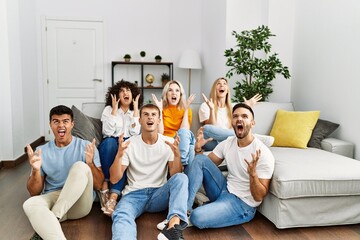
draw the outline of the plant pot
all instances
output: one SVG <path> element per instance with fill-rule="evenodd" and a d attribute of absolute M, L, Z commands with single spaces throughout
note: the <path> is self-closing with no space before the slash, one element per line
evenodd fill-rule
<path fill-rule="evenodd" d="M 126 62 L 130 62 L 130 58 L 124 58 L 125 63 Z"/>
<path fill-rule="evenodd" d="M 162 83 L 162 87 L 163 87 L 171 80 L 163 80 Z"/>
<path fill-rule="evenodd" d="M 156 59 L 155 61 L 156 63 L 160 63 L 161 61 L 161 59 Z"/>

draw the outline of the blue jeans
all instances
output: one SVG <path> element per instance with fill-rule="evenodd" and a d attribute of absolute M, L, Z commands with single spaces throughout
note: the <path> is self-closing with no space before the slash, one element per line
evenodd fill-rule
<path fill-rule="evenodd" d="M 118 137 L 108 137 L 103 139 L 98 148 L 101 163 L 101 167 L 104 174 L 105 180 L 109 182 L 109 187 L 110 191 L 119 195 L 120 195 L 121 192 L 125 184 L 126 178 L 127 180 L 126 172 L 124 172 L 124 174 L 122 178 L 115 184 L 111 184 L 111 182 L 109 181 L 110 177 L 110 168 L 113 163 L 114 160 L 118 149 Z"/>
<path fill-rule="evenodd" d="M 196 155 L 194 161 L 190 167 L 188 174 L 189 182 L 189 196 L 187 206 L 190 212 L 192 208 L 196 193 L 200 188 L 202 183 L 210 202 L 210 203 L 204 205 L 196 208 L 192 211 L 190 217 L 190 222 L 195 226 L 201 229 L 204 228 L 218 228 L 241 224 L 249 221 L 253 219 L 257 209 L 248 205 L 235 195 L 231 193 L 227 190 L 227 181 L 217 166 L 205 155 Z"/>
<path fill-rule="evenodd" d="M 188 129 L 182 128 L 180 128 L 177 132 L 178 137 L 179 135 L 180 141 L 179 146 L 182 164 L 185 168 L 185 170 L 189 164 L 190 166 L 194 158 L 195 154 L 194 150 L 195 140 L 194 134 Z"/>
<path fill-rule="evenodd" d="M 212 151 L 218 144 L 220 142 L 226 139 L 230 136 L 234 136 L 234 130 L 232 129 L 225 129 L 209 124 L 205 125 L 204 126 L 204 131 L 203 129 L 204 139 L 213 138 L 213 141 L 211 141 L 204 145 L 203 148 L 206 151 Z"/>
<path fill-rule="evenodd" d="M 136 240 L 137 236 L 136 225 L 135 219 L 145 212 L 159 212 L 169 208 L 167 218 L 170 219 L 174 216 L 178 216 L 181 220 L 180 226 L 184 229 L 188 224 L 186 209 L 186 203 L 188 196 L 188 179 L 186 175 L 182 173 L 177 173 L 170 178 L 165 185 L 159 188 L 145 188 L 128 193 L 122 197 L 112 215 L 113 224 L 112 225 L 112 240 L 118 240 L 122 239 L 127 240 Z"/>

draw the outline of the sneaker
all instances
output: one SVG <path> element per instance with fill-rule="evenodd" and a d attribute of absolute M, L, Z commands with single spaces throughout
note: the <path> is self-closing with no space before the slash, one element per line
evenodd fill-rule
<path fill-rule="evenodd" d="M 114 210 L 117 203 L 117 201 L 113 199 L 109 199 L 106 203 L 105 206 L 104 211 L 103 209 L 104 214 L 110 216 L 110 218 Z"/>
<path fill-rule="evenodd" d="M 32 240 L 42 240 L 42 238 L 35 232 L 31 238 L 29 239 Z"/>
<path fill-rule="evenodd" d="M 158 240 L 184 240 L 184 239 L 180 225 L 176 224 L 175 224 L 173 228 L 167 229 L 167 224 L 166 226 L 157 237 Z"/>
<path fill-rule="evenodd" d="M 97 192 L 101 206 L 101 209 L 104 211 L 103 209 L 105 209 L 105 205 L 109 199 L 109 196 L 110 194 L 108 189 L 104 190 L 98 190 Z"/>
<path fill-rule="evenodd" d="M 157 224 L 157 229 L 161 231 L 165 228 L 169 221 L 169 220 L 166 219 L 161 222 Z"/>

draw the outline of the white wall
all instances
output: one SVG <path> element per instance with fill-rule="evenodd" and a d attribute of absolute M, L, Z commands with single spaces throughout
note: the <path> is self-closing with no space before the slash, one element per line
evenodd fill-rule
<path fill-rule="evenodd" d="M 340 123 L 339 129 L 335 133 L 339 138 L 353 142 L 356 146 L 360 146 L 360 124 L 359 126 L 360 113 L 358 104 L 360 101 L 359 87 L 360 75 L 360 63 L 359 59 L 360 47 L 360 2 L 355 0 L 340 1 L 334 0 L 297 0 L 295 6 L 295 20 L 294 57 L 292 87 L 292 98 L 295 104 L 295 108 L 299 110 L 310 110 L 317 109 L 321 111 L 320 119 L 321 118 Z M 356 150 L 355 158 L 360 160 L 360 151 Z"/>
<path fill-rule="evenodd" d="M 139 51 L 145 50 L 149 59 L 158 54 L 163 55 L 163 60 L 174 62 L 175 79 L 180 80 L 187 90 L 188 71 L 177 67 L 181 52 L 187 49 L 194 49 L 200 53 L 203 61 L 203 70 L 192 70 L 192 91 L 198 95 L 197 102 L 201 102 L 200 93 L 208 94 L 213 81 L 226 73 L 224 50 L 234 45 L 234 39 L 230 32 L 254 28 L 262 24 L 268 24 L 273 33 L 277 36 L 271 40 L 273 48 L 285 65 L 289 66 L 292 76 L 291 80 L 279 78 L 274 81 L 274 92 L 270 97 L 270 101 L 294 101 L 296 108 L 300 110 L 320 109 L 322 118 L 341 123 L 335 135 L 360 145 L 360 140 L 355 133 L 359 132 L 357 121 L 359 115 L 355 105 L 359 100 L 359 96 L 355 93 L 359 76 L 358 59 L 360 31 L 359 22 L 360 3 L 354 0 L 343 2 L 332 0 L 328 1 L 292 0 L 229 0 L 225 1 L 207 0 L 197 1 L 137 0 L 129 1 L 111 0 L 107 1 L 93 0 L 64 1 L 46 0 L 1 0 L 1 30 L 6 32 L 0 36 L 1 60 L 1 86 L 0 93 L 2 109 L 5 117 L 1 118 L 0 134 L 0 159 L 15 158 L 21 154 L 26 143 L 33 141 L 44 134 L 43 123 L 44 116 L 43 105 L 41 46 L 41 16 L 57 17 L 102 19 L 105 23 L 105 39 L 106 83 L 108 87 L 111 81 L 110 61 L 121 60 L 125 53 L 131 53 L 135 61 L 139 59 Z M 355 156 L 360 159 L 359 152 Z"/>

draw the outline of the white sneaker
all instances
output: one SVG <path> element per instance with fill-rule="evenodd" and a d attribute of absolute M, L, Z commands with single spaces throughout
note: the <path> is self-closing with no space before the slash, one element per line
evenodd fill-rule
<path fill-rule="evenodd" d="M 163 230 L 169 221 L 166 219 L 161 222 L 157 224 L 157 229 L 161 231 Z"/>

